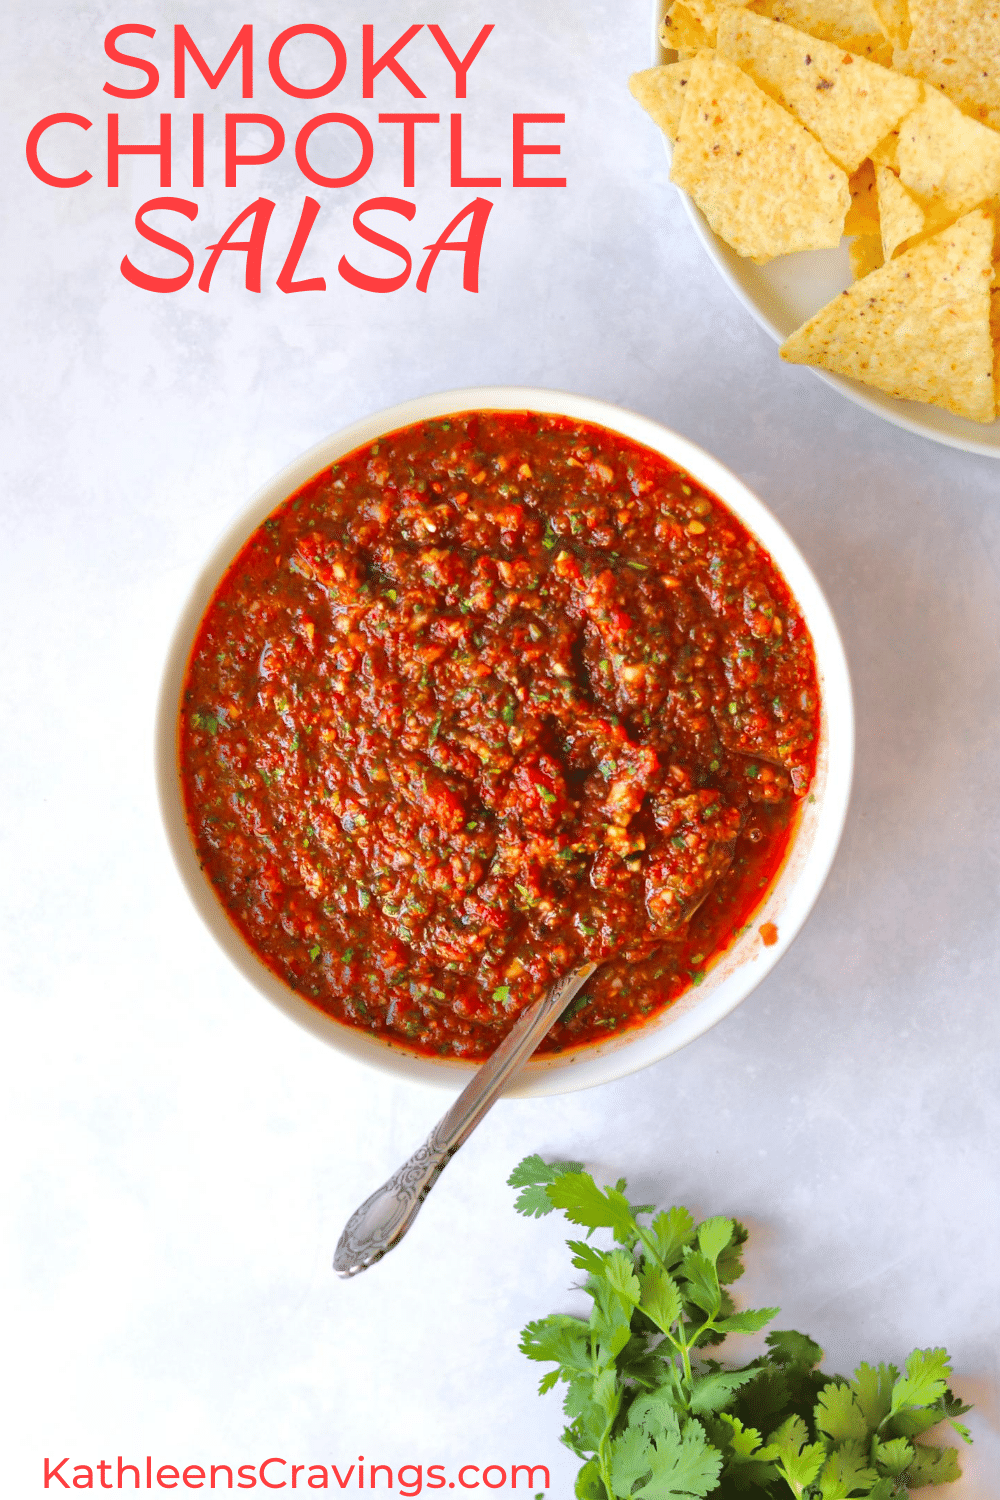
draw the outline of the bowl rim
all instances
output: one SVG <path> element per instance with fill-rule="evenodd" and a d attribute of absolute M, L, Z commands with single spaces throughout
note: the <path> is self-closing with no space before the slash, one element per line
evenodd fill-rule
<path fill-rule="evenodd" d="M 473 410 L 538 411 L 593 423 L 650 447 L 688 471 L 737 515 L 769 554 L 792 593 L 812 635 L 821 687 L 821 741 L 813 793 L 804 805 L 785 862 L 754 915 L 751 942 L 747 929 L 709 969 L 699 990 L 690 989 L 642 1025 L 597 1044 L 532 1059 L 506 1097 L 539 1097 L 609 1083 L 663 1059 L 716 1025 L 753 991 L 785 953 L 809 915 L 832 865 L 846 817 L 853 769 L 854 719 L 849 671 L 839 632 L 818 582 L 788 533 L 757 496 L 713 456 L 655 420 L 603 400 L 547 388 L 506 385 L 459 388 L 417 397 L 364 417 L 315 443 L 265 482 L 225 528 L 194 578 L 172 636 L 163 669 L 155 724 L 155 765 L 158 799 L 167 840 L 182 881 L 201 919 L 246 980 L 293 1020 L 339 1052 L 393 1076 L 458 1092 L 478 1064 L 431 1058 L 337 1022 L 290 989 L 259 960 L 230 921 L 201 870 L 188 829 L 178 775 L 178 720 L 184 675 L 198 624 L 225 570 L 248 537 L 277 506 L 330 463 L 379 437 L 414 423 Z M 771 947 L 753 939 L 762 924 L 779 916 L 778 939 Z"/>

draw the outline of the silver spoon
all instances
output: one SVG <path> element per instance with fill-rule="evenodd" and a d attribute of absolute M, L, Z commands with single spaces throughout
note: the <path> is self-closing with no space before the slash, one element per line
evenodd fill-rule
<path fill-rule="evenodd" d="M 599 966 L 589 961 L 558 980 L 540 999 L 527 1009 L 487 1062 L 480 1068 L 426 1140 L 401 1168 L 357 1209 L 347 1223 L 336 1248 L 333 1264 L 338 1275 L 348 1278 L 368 1269 L 398 1244 L 412 1224 L 424 1200 L 446 1166 L 534 1051 L 568 1004 Z"/>
<path fill-rule="evenodd" d="M 533 1052 L 566 1007 L 599 965 L 588 961 L 556 981 L 546 993 L 523 1013 L 510 1033 L 472 1079 L 426 1141 L 392 1177 L 359 1207 L 346 1224 L 334 1256 L 334 1269 L 343 1277 L 353 1276 L 375 1264 L 403 1238 L 441 1172 Z M 681 870 L 665 881 L 668 891 L 662 911 L 654 907 L 665 938 L 687 923 L 731 863 L 736 839 L 720 839 L 699 827 L 700 840 L 687 846 L 687 882 Z"/>

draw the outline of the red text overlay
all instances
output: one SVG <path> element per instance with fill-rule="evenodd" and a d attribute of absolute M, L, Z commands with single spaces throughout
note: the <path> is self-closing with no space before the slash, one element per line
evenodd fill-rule
<path fill-rule="evenodd" d="M 247 168 L 290 171 L 306 184 L 306 194 L 275 285 L 285 294 L 328 290 L 328 277 L 295 275 L 327 201 L 311 195 L 314 188 L 333 195 L 357 186 L 384 157 L 400 163 L 400 188 L 408 194 L 416 187 L 421 157 L 447 162 L 447 187 L 461 190 L 465 199 L 443 223 L 426 224 L 413 197 L 373 196 L 358 204 L 351 222 L 355 247 L 374 246 L 397 262 L 378 274 L 354 263 L 345 244 L 335 274 L 359 290 L 387 294 L 410 283 L 424 293 L 443 250 L 460 253 L 464 290 L 478 292 L 480 256 L 493 201 L 468 188 L 553 189 L 567 186 L 546 159 L 561 155 L 558 132 L 564 113 L 512 110 L 506 143 L 499 147 L 494 136 L 490 161 L 464 108 L 379 111 L 376 122 L 328 106 L 348 78 L 371 101 L 390 76 L 413 100 L 427 100 L 418 68 L 406 56 L 419 34 L 427 34 L 453 76 L 455 102 L 467 100 L 470 74 L 496 28 L 490 23 L 460 42 L 437 24 L 413 24 L 398 36 L 376 35 L 375 25 L 362 25 L 359 49 L 319 23 L 288 26 L 272 39 L 255 36 L 253 24 L 242 25 L 223 56 L 206 59 L 196 39 L 183 24 L 163 32 L 144 24 L 117 24 L 104 37 L 104 52 L 111 65 L 102 89 L 113 109 L 52 112 L 33 124 L 25 143 L 26 164 L 37 181 L 57 190 L 120 189 L 123 161 L 146 158 L 162 192 L 139 205 L 134 219 L 138 239 L 176 256 L 174 274 L 154 273 L 129 253 L 121 261 L 120 272 L 132 285 L 153 293 L 176 293 L 191 284 L 208 293 L 221 257 L 228 251 L 245 256 L 244 286 L 250 292 L 261 292 L 262 258 L 276 199 L 260 195 L 225 225 L 214 225 L 215 243 L 195 249 L 188 230 L 200 216 L 200 204 L 188 194 L 209 184 L 237 190 Z M 324 100 L 317 113 L 293 128 L 277 115 L 244 108 L 222 112 L 195 107 L 224 84 L 228 99 L 253 100 L 255 85 L 265 75 L 280 93 L 294 100 Z M 192 102 L 186 109 L 162 108 L 155 128 L 133 122 L 129 104 L 156 94 Z M 310 84 L 296 67 L 296 43 L 307 42 L 313 77 L 319 48 L 327 76 Z M 347 166 L 334 172 L 321 169 L 332 149 Z M 416 226 L 416 239 L 405 234 L 400 220 Z"/>
<path fill-rule="evenodd" d="M 121 1458 L 77 1463 L 71 1456 L 44 1459 L 43 1487 L 47 1490 L 115 1490 L 119 1491 L 214 1490 L 360 1490 L 391 1491 L 405 1497 L 436 1490 L 518 1491 L 537 1500 L 550 1488 L 549 1470 L 545 1465 L 515 1462 L 465 1463 L 450 1475 L 444 1464 L 405 1463 L 397 1466 L 373 1462 L 360 1455 L 353 1463 L 298 1463 L 280 1456 L 245 1463 L 162 1463 L 150 1456 L 132 1461 Z"/>

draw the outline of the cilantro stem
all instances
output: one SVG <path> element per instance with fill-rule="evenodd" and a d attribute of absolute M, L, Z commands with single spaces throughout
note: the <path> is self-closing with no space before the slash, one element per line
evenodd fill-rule
<path fill-rule="evenodd" d="M 614 1421 L 612 1417 L 606 1426 L 598 1447 L 598 1463 L 602 1480 L 610 1500 L 615 1500 L 615 1493 L 611 1475 L 609 1441 Z M 617 1416 L 617 1407 L 614 1415 Z"/>
<path fill-rule="evenodd" d="M 684 1368 L 684 1378 L 687 1389 L 687 1393 L 690 1393 L 692 1382 L 692 1370 L 689 1353 L 689 1345 L 682 1343 L 681 1348 L 681 1352 Z"/>
<path fill-rule="evenodd" d="M 621 1406 L 622 1394 L 621 1386 L 616 1384 L 613 1402 L 607 1416 L 605 1426 L 597 1447 L 597 1457 L 602 1481 L 605 1486 L 609 1500 L 615 1500 L 610 1467 L 611 1457 L 609 1445 L 611 1434 Z M 602 1372 L 598 1367 L 597 1352 L 596 1347 L 592 1347 L 591 1358 L 595 1381 Z"/>

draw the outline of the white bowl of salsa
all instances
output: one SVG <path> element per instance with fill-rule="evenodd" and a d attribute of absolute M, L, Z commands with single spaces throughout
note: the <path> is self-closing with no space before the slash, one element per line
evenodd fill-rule
<path fill-rule="evenodd" d="M 662 1059 L 721 1020 L 768 974 L 803 925 L 829 871 L 846 814 L 853 760 L 853 711 L 845 655 L 827 602 L 797 548 L 766 507 L 712 456 L 650 419 L 589 398 L 532 388 L 482 387 L 420 398 L 361 421 L 316 446 L 269 481 L 221 539 L 194 586 L 167 659 L 158 724 L 158 786 L 170 844 L 195 907 L 244 976 L 287 1014 L 342 1052 L 398 1075 L 457 1089 L 552 977 L 588 956 L 602 967 L 527 1068 L 514 1092 L 539 1096 L 604 1083 Z"/>

